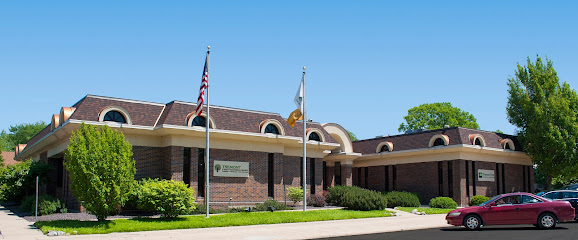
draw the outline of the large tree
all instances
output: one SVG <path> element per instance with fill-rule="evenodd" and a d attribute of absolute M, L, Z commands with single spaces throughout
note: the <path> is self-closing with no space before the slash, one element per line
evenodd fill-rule
<path fill-rule="evenodd" d="M 426 103 L 408 110 L 408 114 L 404 117 L 405 123 L 401 123 L 398 131 L 402 132 L 417 129 L 439 129 L 447 126 L 454 127 L 464 127 L 468 128 L 479 129 L 479 125 L 477 124 L 476 119 L 473 115 L 456 107 L 454 107 L 448 102 L 442 102 L 440 103 Z"/>
<path fill-rule="evenodd" d="M 18 124 L 10 127 L 8 134 L 4 129 L 0 134 L 0 147 L 4 151 L 14 151 L 15 147 L 19 144 L 23 144 L 27 142 L 45 128 L 48 125 L 44 122 L 40 121 L 35 123 L 30 123 Z"/>
<path fill-rule="evenodd" d="M 528 57 L 526 66 L 518 65 L 514 77 L 508 79 L 509 93 L 507 109 L 508 121 L 517 127 L 520 141 L 523 146 L 524 151 L 530 155 L 537 166 L 537 170 L 545 175 L 545 188 L 550 189 L 553 177 L 563 180 L 578 176 L 577 138 L 578 134 L 578 94 L 565 82 L 561 85 L 557 74 L 553 67 L 552 61 L 546 58 L 545 63 L 538 55 L 536 61 L 532 62 Z"/>
<path fill-rule="evenodd" d="M 83 123 L 79 129 L 71 134 L 69 146 L 65 152 L 65 166 L 69 174 L 71 181 L 71 189 L 76 197 L 88 211 L 97 216 L 98 221 L 102 221 L 112 214 L 116 213 L 119 206 L 123 205 L 127 200 L 132 189 L 135 172 L 135 163 L 132 157 L 132 147 L 125 139 L 123 134 L 104 125 L 99 127 L 88 125 Z"/>

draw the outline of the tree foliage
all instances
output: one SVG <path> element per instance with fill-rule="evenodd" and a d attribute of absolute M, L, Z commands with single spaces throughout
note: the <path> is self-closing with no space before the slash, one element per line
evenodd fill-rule
<path fill-rule="evenodd" d="M 196 207 L 195 203 L 194 190 L 181 181 L 154 179 L 143 179 L 137 183 L 134 193 L 136 194 L 138 209 L 160 213 L 163 217 L 172 218 L 185 214 L 190 214 Z"/>
<path fill-rule="evenodd" d="M 44 184 L 48 182 L 48 174 L 53 168 L 44 162 L 28 160 L 26 161 L 0 168 L 0 201 L 19 201 L 27 195 L 31 195 L 35 192 L 36 182 L 36 177 L 39 176 L 39 184 Z"/>
<path fill-rule="evenodd" d="M 2 154 L 2 150 L 0 147 L 0 168 L 4 166 L 4 160 Z"/>
<path fill-rule="evenodd" d="M 1 150 L 6 151 L 14 151 L 15 147 L 19 144 L 23 144 L 27 142 L 45 128 L 48 125 L 44 122 L 40 121 L 35 123 L 30 123 L 18 124 L 14 126 L 10 126 L 8 134 L 4 129 L 0 134 L 0 146 Z"/>
<path fill-rule="evenodd" d="M 354 133 L 348 130 L 346 130 L 352 142 L 353 141 L 357 141 L 359 140 Z"/>
<path fill-rule="evenodd" d="M 548 190 L 554 177 L 561 180 L 568 179 L 578 176 L 577 138 L 578 134 L 578 95 L 566 82 L 560 84 L 557 74 L 553 67 L 553 62 L 547 59 L 545 63 L 538 55 L 534 64 L 528 57 L 526 66 L 518 65 L 514 77 L 508 79 L 509 93 L 507 109 L 509 122 L 516 126 L 519 132 L 519 139 L 525 152 L 531 156 L 539 171 L 546 176 L 545 186 Z"/>
<path fill-rule="evenodd" d="M 454 107 L 448 102 L 442 102 L 440 103 L 422 104 L 422 105 L 409 109 L 408 114 L 404 117 L 405 123 L 401 123 L 398 131 L 402 132 L 417 129 L 438 129 L 443 128 L 447 125 L 451 127 L 464 127 L 468 128 L 479 129 L 476 119 L 473 115 L 456 107 Z"/>
<path fill-rule="evenodd" d="M 99 127 L 83 124 L 78 130 L 72 133 L 69 146 L 65 152 L 65 165 L 71 180 L 71 189 L 77 198 L 88 211 L 97 216 L 98 220 L 102 221 L 112 214 L 116 213 L 119 207 L 125 203 L 129 196 L 133 186 L 135 171 L 135 164 L 132 158 L 132 147 L 125 139 L 123 134 L 111 129 L 107 125 Z"/>

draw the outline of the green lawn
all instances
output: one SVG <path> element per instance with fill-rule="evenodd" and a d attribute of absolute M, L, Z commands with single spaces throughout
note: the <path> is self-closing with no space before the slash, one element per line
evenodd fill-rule
<path fill-rule="evenodd" d="M 405 212 L 409 212 L 411 213 L 413 209 L 417 209 L 420 212 L 424 212 L 427 214 L 446 214 L 450 211 L 455 210 L 453 209 L 434 208 L 424 208 L 406 207 L 398 207 L 397 209 Z"/>
<path fill-rule="evenodd" d="M 207 219 L 203 215 L 179 217 L 175 219 L 157 218 L 142 218 L 110 220 L 102 222 L 90 221 L 61 220 L 55 221 L 36 222 L 34 225 L 45 233 L 51 230 L 62 231 L 72 234 L 74 230 L 79 234 L 102 234 L 116 232 L 128 232 L 178 229 L 182 229 L 234 226 L 285 223 L 348 219 L 380 217 L 387 217 L 392 215 L 392 212 L 384 211 L 362 211 L 340 210 L 320 210 L 307 212 L 297 211 L 271 212 L 235 213 L 219 215 L 214 215 Z"/>

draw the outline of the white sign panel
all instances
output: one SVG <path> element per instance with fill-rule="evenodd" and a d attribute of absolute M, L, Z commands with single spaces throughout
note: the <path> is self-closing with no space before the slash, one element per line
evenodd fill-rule
<path fill-rule="evenodd" d="M 249 162 L 222 161 L 214 160 L 214 165 L 213 174 L 214 176 L 229 177 L 249 177 Z"/>
<path fill-rule="evenodd" d="M 495 174 L 494 170 L 490 170 L 478 169 L 478 181 L 485 181 L 494 182 L 495 180 Z"/>

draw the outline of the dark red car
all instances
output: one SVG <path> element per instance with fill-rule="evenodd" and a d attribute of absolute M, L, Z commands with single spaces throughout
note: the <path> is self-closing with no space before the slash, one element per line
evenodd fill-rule
<path fill-rule="evenodd" d="M 464 226 L 468 229 L 472 230 L 480 228 L 483 225 L 531 224 L 541 228 L 554 228 L 558 222 L 572 221 L 575 217 L 575 210 L 568 201 L 553 201 L 528 193 L 510 193 L 497 196 L 480 205 L 453 210 L 447 214 L 446 219 L 449 224 L 457 226 Z"/>

